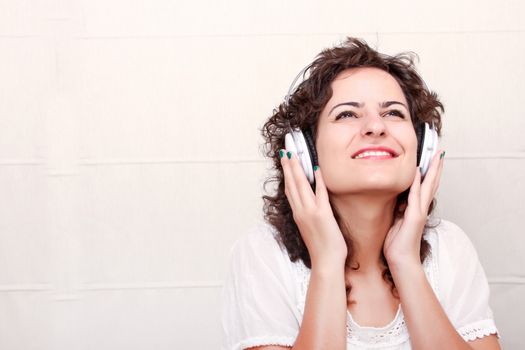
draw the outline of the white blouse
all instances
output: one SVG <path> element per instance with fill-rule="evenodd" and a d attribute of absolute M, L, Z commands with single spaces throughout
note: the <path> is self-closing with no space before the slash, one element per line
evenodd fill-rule
<path fill-rule="evenodd" d="M 285 248 L 280 246 L 275 238 L 277 230 L 267 223 L 261 223 L 236 241 L 230 252 L 229 268 L 222 294 L 222 323 L 223 335 L 222 350 L 239 350 L 256 346 L 271 345 L 292 346 L 299 332 L 303 316 L 310 271 L 301 261 L 291 262 Z M 431 251 L 423 265 L 426 276 L 446 314 L 459 334 L 467 341 L 493 334 L 499 335 L 489 303 L 489 286 L 475 249 L 468 237 L 461 228 L 449 221 L 441 220 L 437 227 L 426 229 L 422 237 L 430 243 Z M 354 321 L 351 314 L 347 311 L 347 349 L 377 349 L 400 350 L 411 349 L 409 335 L 401 304 L 394 319 L 388 324 L 379 328 L 361 326 Z"/>

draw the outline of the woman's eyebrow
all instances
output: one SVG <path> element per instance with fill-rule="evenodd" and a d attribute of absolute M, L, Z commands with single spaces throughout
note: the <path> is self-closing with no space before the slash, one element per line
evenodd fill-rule
<path fill-rule="evenodd" d="M 329 114 L 331 114 L 334 109 L 340 106 L 344 105 L 348 105 L 360 108 L 364 106 L 364 103 L 360 103 L 351 101 L 346 102 L 340 103 L 336 105 L 330 110 Z M 380 108 L 386 108 L 394 104 L 399 104 L 403 106 L 408 110 L 408 107 L 404 104 L 398 101 L 386 101 L 378 104 Z"/>
<path fill-rule="evenodd" d="M 398 101 L 386 101 L 378 104 L 382 108 L 386 108 L 390 106 L 391 105 L 395 104 L 399 104 L 403 106 L 408 110 L 408 107 L 404 104 Z"/>
<path fill-rule="evenodd" d="M 340 103 L 336 105 L 330 110 L 329 114 L 331 114 L 334 109 L 340 106 L 344 105 L 348 105 L 360 108 L 364 106 L 364 103 L 361 103 L 349 101 L 350 102 L 346 102 Z"/>

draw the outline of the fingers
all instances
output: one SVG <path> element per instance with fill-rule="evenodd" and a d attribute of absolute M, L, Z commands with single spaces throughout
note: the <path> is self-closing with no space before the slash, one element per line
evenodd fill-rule
<path fill-rule="evenodd" d="M 425 207 L 421 210 L 426 210 L 430 204 L 439 186 L 439 182 L 441 173 L 441 169 L 443 164 L 443 160 L 441 156 L 443 153 L 443 149 L 435 153 L 433 158 L 429 169 L 421 186 L 421 204 Z"/>
<path fill-rule="evenodd" d="M 297 208 L 300 204 L 299 196 L 292 171 L 289 162 L 287 161 L 286 150 L 280 150 L 281 164 L 283 171 L 284 175 L 285 187 L 285 193 L 292 208 Z"/>
<path fill-rule="evenodd" d="M 307 179 L 303 169 L 297 157 L 297 155 L 292 152 L 289 153 L 284 150 L 285 154 L 281 159 L 281 163 L 283 167 L 283 171 L 285 172 L 285 187 L 288 186 L 288 190 L 296 207 L 312 206 L 314 203 L 315 196 Z M 288 160 L 288 154 L 291 154 L 291 158 Z M 286 177 L 290 178 L 287 184 Z"/>
<path fill-rule="evenodd" d="M 420 170 L 418 167 L 412 184 L 409 191 L 408 199 L 407 199 L 409 208 L 410 207 L 419 207 L 420 203 L 421 189 L 421 175 Z"/>
<path fill-rule="evenodd" d="M 437 176 L 436 177 L 437 179 L 434 194 L 436 193 L 440 183 L 442 170 L 443 170 L 444 162 L 445 151 L 444 153 L 443 151 L 443 156 L 441 156 L 440 160 L 440 164 Z"/>
<path fill-rule="evenodd" d="M 314 171 L 314 173 L 316 184 L 316 189 L 315 189 L 318 202 L 318 204 L 322 203 L 326 203 L 329 201 L 328 194 L 324 181 L 321 170 L 318 166 L 317 168 L 318 169 Z"/>

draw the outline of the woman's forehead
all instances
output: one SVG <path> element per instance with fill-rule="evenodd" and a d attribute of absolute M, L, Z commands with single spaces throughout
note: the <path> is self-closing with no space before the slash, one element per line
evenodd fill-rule
<path fill-rule="evenodd" d="M 357 67 L 355 68 L 350 68 L 343 71 L 336 75 L 336 76 L 332 82 L 333 85 L 339 85 L 342 83 L 369 81 L 378 81 L 387 84 L 395 83 L 398 87 L 399 85 L 394 77 L 389 73 L 381 69 L 373 67 Z"/>
<path fill-rule="evenodd" d="M 331 84 L 333 93 L 330 101 L 337 100 L 343 98 L 365 98 L 390 99 L 394 98 L 406 101 L 404 94 L 398 82 L 392 75 L 385 71 L 378 68 L 370 67 L 359 67 L 345 70 L 338 74 Z"/>

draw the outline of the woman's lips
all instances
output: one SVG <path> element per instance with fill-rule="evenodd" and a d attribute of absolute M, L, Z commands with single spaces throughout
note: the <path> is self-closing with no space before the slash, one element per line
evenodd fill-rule
<path fill-rule="evenodd" d="M 369 156 L 376 156 L 387 155 L 393 157 L 397 157 L 398 155 L 395 151 L 388 147 L 384 146 L 373 146 L 369 147 L 366 147 L 354 153 L 351 157 L 354 159 L 360 159 L 365 158 Z"/>
<path fill-rule="evenodd" d="M 360 158 L 353 158 L 356 160 L 376 160 L 391 159 L 396 158 L 390 155 L 380 155 L 376 156 L 370 155 L 371 156 L 367 156 Z"/>
<path fill-rule="evenodd" d="M 359 153 L 353 157 L 352 158 L 357 160 L 362 159 L 375 159 L 379 160 L 384 159 L 389 159 L 397 157 L 394 153 L 382 150 L 379 151 L 375 150 L 368 150 Z"/>

